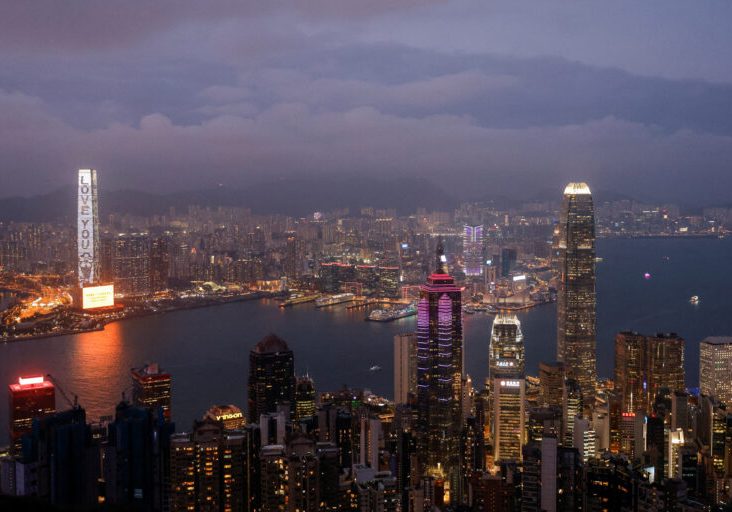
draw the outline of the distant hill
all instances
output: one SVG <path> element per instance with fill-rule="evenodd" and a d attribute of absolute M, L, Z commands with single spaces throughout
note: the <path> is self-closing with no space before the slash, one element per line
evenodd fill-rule
<path fill-rule="evenodd" d="M 126 213 L 138 215 L 150 215 L 167 212 L 172 206 L 183 212 L 189 205 L 210 206 L 231 206 L 251 208 L 253 212 L 262 214 L 279 213 L 295 216 L 304 216 L 316 211 L 325 211 L 341 208 L 350 208 L 354 211 L 362 206 L 372 206 L 378 208 L 396 208 L 399 214 L 413 213 L 419 206 L 434 210 L 451 210 L 457 206 L 458 201 L 439 187 L 425 179 L 417 178 L 371 179 L 347 177 L 322 176 L 310 178 L 284 178 L 252 185 L 248 189 L 239 190 L 222 187 L 214 189 L 161 194 L 130 190 L 100 190 L 100 216 L 112 213 Z M 57 220 L 73 220 L 76 208 L 76 192 L 71 186 L 46 194 L 30 197 L 15 197 L 0 199 L 0 221 L 12 221 L 39 222 Z"/>

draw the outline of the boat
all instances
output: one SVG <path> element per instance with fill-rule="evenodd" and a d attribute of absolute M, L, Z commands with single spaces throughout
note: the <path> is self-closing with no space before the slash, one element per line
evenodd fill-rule
<path fill-rule="evenodd" d="M 279 304 L 279 307 L 283 308 L 295 305 L 314 301 L 321 296 L 318 294 L 308 295 L 298 294 L 294 294 L 284 301 Z"/>
<path fill-rule="evenodd" d="M 409 306 L 397 309 L 376 309 L 372 311 L 366 319 L 367 320 L 384 322 L 391 321 L 410 316 L 416 315 L 417 311 L 415 305 L 411 304 Z"/>
<path fill-rule="evenodd" d="M 315 301 L 315 306 L 319 308 L 334 305 L 352 301 L 354 300 L 355 296 L 353 293 L 343 293 L 335 295 L 317 298 Z"/>
<path fill-rule="evenodd" d="M 370 367 L 369 371 L 373 372 L 377 372 L 382 370 L 381 366 L 375 365 L 371 367 Z"/>
<path fill-rule="evenodd" d="M 693 295 L 689 300 L 690 303 L 694 305 L 695 305 L 699 304 L 700 300 L 699 296 L 695 295 Z"/>

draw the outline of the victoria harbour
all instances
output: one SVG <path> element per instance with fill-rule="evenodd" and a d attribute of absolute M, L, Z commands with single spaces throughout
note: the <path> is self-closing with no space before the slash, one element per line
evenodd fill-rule
<path fill-rule="evenodd" d="M 10 383 L 20 374 L 50 373 L 63 381 L 68 395 L 78 394 L 79 403 L 86 408 L 91 419 L 114 413 L 108 406 L 121 400 L 124 392 L 129 397 L 129 369 L 149 361 L 158 361 L 173 377 L 173 418 L 185 429 L 191 418 L 200 417 L 213 403 L 245 405 L 249 352 L 261 337 L 276 331 L 294 351 L 297 373 L 309 373 L 318 388 L 335 390 L 343 386 L 368 389 L 382 396 L 393 396 L 392 338 L 396 334 L 414 331 L 415 316 L 388 323 L 364 322 L 364 309 L 348 310 L 343 305 L 317 309 L 311 303 L 284 309 L 271 299 L 227 304 L 109 323 L 103 331 L 10 343 L 0 345 L 0 378 Z M 704 337 L 732 331 L 732 312 L 728 295 L 732 287 L 732 274 L 726 269 L 732 258 L 732 239 L 604 239 L 598 241 L 597 287 L 598 301 L 597 357 L 599 377 L 612 377 L 614 336 L 620 328 L 648 333 L 676 332 L 686 340 L 686 385 L 695 386 L 698 381 L 698 344 Z M 554 305 L 544 305 L 519 313 L 525 338 L 527 374 L 536 374 L 539 362 L 555 358 L 556 314 Z M 479 384 L 488 374 L 488 345 L 493 315 L 481 313 L 463 316 L 465 335 L 465 371 Z M 1 410 L 2 439 L 7 437 L 6 409 Z M 692 294 L 701 297 L 698 306 L 688 303 Z"/>

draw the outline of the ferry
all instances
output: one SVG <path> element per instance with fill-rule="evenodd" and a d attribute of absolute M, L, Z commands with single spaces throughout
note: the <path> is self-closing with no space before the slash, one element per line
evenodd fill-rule
<path fill-rule="evenodd" d="M 369 371 L 374 372 L 382 371 L 380 370 L 383 368 L 379 367 L 381 366 L 375 365 L 371 367 L 370 367 Z"/>
<path fill-rule="evenodd" d="M 699 296 L 695 295 L 689 299 L 690 304 L 696 305 L 699 304 L 700 300 Z"/>
<path fill-rule="evenodd" d="M 279 304 L 279 308 L 283 308 L 295 305 L 314 301 L 321 296 L 318 294 L 308 295 L 298 294 L 294 294 L 287 299 Z"/>
<path fill-rule="evenodd" d="M 334 305 L 352 301 L 354 300 L 355 296 L 353 293 L 340 293 L 342 294 L 331 295 L 333 296 L 321 297 L 315 299 L 315 306 L 319 308 Z"/>
<path fill-rule="evenodd" d="M 376 309 L 372 311 L 366 319 L 367 320 L 384 322 L 391 321 L 410 316 L 416 315 L 417 310 L 415 305 L 410 305 L 406 307 L 398 309 Z"/>

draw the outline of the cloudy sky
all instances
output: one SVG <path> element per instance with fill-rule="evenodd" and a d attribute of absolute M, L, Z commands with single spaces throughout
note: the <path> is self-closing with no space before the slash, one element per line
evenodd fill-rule
<path fill-rule="evenodd" d="M 211 188 L 220 183 L 233 187 L 290 175 L 321 177 L 329 175 L 424 176 L 462 198 L 488 194 L 525 196 L 576 179 L 588 181 L 594 188 L 641 196 L 732 204 L 732 3 L 726 0 L 558 1 L 298 0 L 217 0 L 0 1 L 0 197 L 50 191 L 73 182 L 74 168 L 92 166 L 100 170 L 105 189 L 146 188 L 156 191 Z"/>

